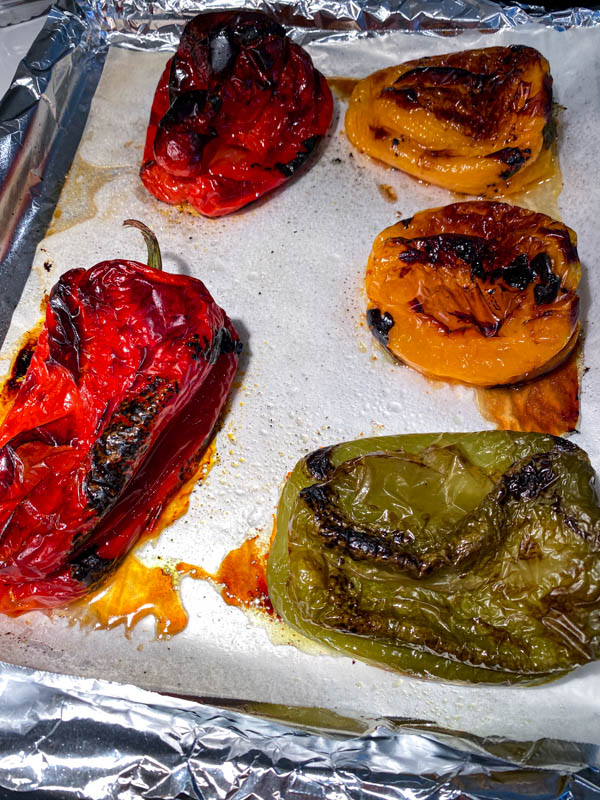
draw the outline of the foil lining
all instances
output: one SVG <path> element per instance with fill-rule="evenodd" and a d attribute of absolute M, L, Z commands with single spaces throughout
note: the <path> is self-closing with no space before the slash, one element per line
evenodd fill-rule
<path fill-rule="evenodd" d="M 24 796 L 104 798 L 225 798 L 229 800 L 313 798 L 317 800 L 418 800 L 428 798 L 510 798 L 514 800 L 589 800 L 600 798 L 600 772 L 591 766 L 579 770 L 560 765 L 554 770 L 535 768 L 536 760 L 543 749 L 560 760 L 565 755 L 546 743 L 522 744 L 520 762 L 496 756 L 497 743 L 484 741 L 458 742 L 444 735 L 407 730 L 396 732 L 380 727 L 354 738 L 296 729 L 238 713 L 150 693 L 134 687 L 58 676 L 3 664 L 0 680 L 2 707 L 0 734 L 0 788 Z M 597 760 L 597 748 L 590 748 L 586 757 Z"/>
<path fill-rule="evenodd" d="M 349 737 L 344 721 L 311 713 L 312 729 L 298 729 L 301 719 L 289 710 L 239 706 L 246 714 L 152 693 L 134 687 L 46 673 L 0 663 L 0 794 L 49 797 L 270 798 L 428 798 L 600 798 L 600 748 L 557 741 L 513 742 L 480 739 L 403 720 Z M 546 13 L 541 8 L 502 7 L 488 0 L 406 0 L 402 2 L 355 2 L 351 0 L 310 0 L 286 3 L 171 0 L 154 2 L 101 0 L 81 5 L 65 0 L 50 11 L 48 20 L 0 104 L 0 219 L 0 341 L 4 336 L 31 265 L 34 249 L 44 234 L 81 135 L 109 46 L 156 50 L 174 49 L 184 21 L 199 10 L 238 6 L 273 9 L 299 42 L 385 35 L 386 31 L 404 29 L 442 37 L 465 29 L 496 30 L 534 23 L 558 29 L 600 25 L 600 12 L 578 8 Z M 285 717 L 289 713 L 294 729 L 269 720 L 268 716 Z"/>
<path fill-rule="evenodd" d="M 0 0 L 0 27 L 10 25 L 29 20 L 34 17 L 42 14 L 49 9 L 50 3 L 46 0 Z"/>

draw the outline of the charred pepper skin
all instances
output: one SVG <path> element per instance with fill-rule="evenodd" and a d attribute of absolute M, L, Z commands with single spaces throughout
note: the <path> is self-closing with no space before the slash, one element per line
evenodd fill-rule
<path fill-rule="evenodd" d="M 284 183 L 300 169 L 330 126 L 333 110 L 333 99 L 325 78 L 314 67 L 308 54 L 286 37 L 284 29 L 265 13 L 251 11 L 230 11 L 201 14 L 186 25 L 176 54 L 168 63 L 159 82 L 153 103 L 140 176 L 148 191 L 163 202 L 190 207 L 204 216 L 217 217 L 234 212 Z"/>
<path fill-rule="evenodd" d="M 547 60 L 534 48 L 517 45 L 463 51 L 428 57 L 379 70 L 359 82 L 352 93 L 345 121 L 346 132 L 351 143 L 361 151 L 417 178 L 457 193 L 490 197 L 515 193 L 546 178 L 553 171 L 551 146 L 556 136 L 556 123 L 552 115 L 552 78 Z"/>
<path fill-rule="evenodd" d="M 41 335 L 15 402 L 0 428 L 0 611 L 13 615 L 32 609 L 66 605 L 97 586 L 119 563 L 144 532 L 148 531 L 183 482 L 191 477 L 224 404 L 237 367 L 240 342 L 230 321 L 199 280 L 183 275 L 163 273 L 134 261 L 105 261 L 89 269 L 73 269 L 63 275 L 52 290 Z"/>
<path fill-rule="evenodd" d="M 298 631 L 353 657 L 412 675 L 478 683 L 533 684 L 555 679 L 578 666 L 600 658 L 600 510 L 594 489 L 595 475 L 585 452 L 566 440 L 543 434 L 488 431 L 480 433 L 400 435 L 345 443 L 318 451 L 301 460 L 289 477 L 279 503 L 276 534 L 269 558 L 267 576 L 270 598 L 276 611 Z"/>
<path fill-rule="evenodd" d="M 375 338 L 401 361 L 431 377 L 485 387 L 517 384 L 550 372 L 566 360 L 576 346 L 580 331 L 578 286 L 581 276 L 575 231 L 545 215 L 503 202 L 481 200 L 455 203 L 443 207 L 424 210 L 384 230 L 374 242 L 366 270 L 366 289 L 369 301 L 366 320 Z"/>

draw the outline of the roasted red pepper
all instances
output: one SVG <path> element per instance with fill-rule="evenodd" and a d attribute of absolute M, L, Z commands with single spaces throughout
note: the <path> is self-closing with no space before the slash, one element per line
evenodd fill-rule
<path fill-rule="evenodd" d="M 205 216 L 217 217 L 237 210 L 285 182 L 299 169 L 328 129 L 332 119 L 333 101 L 326 80 L 314 67 L 308 54 L 286 37 L 284 29 L 265 13 L 251 11 L 230 11 L 201 14 L 186 24 L 177 53 L 169 61 L 159 82 L 153 103 L 140 175 L 147 189 L 159 199 L 171 204 L 188 205 Z"/>
<path fill-rule="evenodd" d="M 150 529 L 169 500 L 193 474 L 227 396 L 237 365 L 240 343 L 231 322 L 200 281 L 189 276 L 169 274 L 133 261 L 105 261 L 87 270 L 74 268 L 62 276 L 51 292 L 42 333 L 13 406 L 0 427 L 0 611 L 14 614 L 35 608 L 65 605 L 98 585 L 115 568 L 144 531 Z"/>

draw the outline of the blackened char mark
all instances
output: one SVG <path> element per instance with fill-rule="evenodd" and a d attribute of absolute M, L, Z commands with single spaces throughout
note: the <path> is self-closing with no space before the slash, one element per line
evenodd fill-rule
<path fill-rule="evenodd" d="M 388 131 L 382 127 L 378 127 L 370 126 L 370 131 L 372 135 L 375 140 L 381 140 L 389 137 L 390 135 Z"/>
<path fill-rule="evenodd" d="M 204 118 L 207 110 L 208 94 L 206 90 L 192 90 L 180 94 L 172 104 L 162 119 L 160 124 L 164 127 L 168 127 L 178 125 L 192 124 Z M 209 109 L 212 110 L 212 103 Z"/>
<path fill-rule="evenodd" d="M 220 329 L 220 339 L 219 350 L 220 354 L 227 354 L 234 353 L 237 355 L 241 354 L 243 347 L 242 341 L 234 338 L 229 330 L 224 327 Z"/>
<path fill-rule="evenodd" d="M 552 436 L 554 443 L 554 449 L 559 452 L 574 452 L 580 449 L 571 441 L 562 437 Z"/>
<path fill-rule="evenodd" d="M 483 238 L 471 235 L 446 233 L 436 235 L 407 239 L 403 237 L 394 237 L 387 240 L 388 244 L 404 246 L 408 249 L 399 254 L 398 258 L 407 264 L 417 263 L 438 265 L 451 264 L 458 258 L 470 267 L 472 278 L 484 279 L 486 275 L 486 266 L 493 262 L 495 255 L 495 248 Z"/>
<path fill-rule="evenodd" d="M 525 290 L 534 278 L 534 273 L 530 267 L 527 254 L 519 254 L 508 266 L 494 272 L 492 277 L 502 277 L 509 287 L 521 290 Z"/>
<path fill-rule="evenodd" d="M 27 342 L 19 351 L 13 363 L 10 376 L 6 382 L 5 388 L 9 393 L 13 393 L 17 391 L 21 383 L 27 372 L 37 345 L 37 341 L 32 342 Z"/>
<path fill-rule="evenodd" d="M 222 327 L 215 334 L 209 359 L 211 365 L 215 364 L 219 357 L 223 354 L 235 353 L 236 355 L 240 354 L 243 348 L 243 343 L 238 339 L 234 339 L 228 328 Z"/>
<path fill-rule="evenodd" d="M 490 135 L 497 123 L 497 96 L 502 86 L 503 78 L 494 74 L 475 73 L 463 68 L 448 66 L 421 66 L 412 69 L 399 76 L 390 87 L 383 88 L 381 97 L 388 97 L 401 108 L 411 110 L 421 107 L 438 119 L 460 126 L 466 134 L 477 140 Z"/>
<path fill-rule="evenodd" d="M 71 575 L 74 580 L 84 584 L 89 588 L 97 585 L 103 581 L 108 574 L 114 570 L 117 564 L 115 560 L 105 559 L 98 555 L 95 547 L 91 547 L 74 556 L 71 561 Z"/>
<path fill-rule="evenodd" d="M 350 556 L 357 561 L 371 561 L 404 571 L 416 579 L 430 572 L 434 565 L 420 560 L 417 556 L 406 551 L 403 546 L 413 540 L 413 535 L 409 532 L 399 531 L 389 531 L 372 527 L 357 525 L 343 515 L 336 503 L 327 485 L 314 484 L 301 490 L 299 496 L 311 510 L 317 523 L 318 534 L 329 548 L 334 548 Z"/>
<path fill-rule="evenodd" d="M 501 247 L 476 236 L 449 233 L 410 239 L 402 237 L 392 237 L 386 241 L 390 244 L 408 248 L 398 255 L 398 259 L 408 264 L 418 263 L 436 265 L 450 265 L 458 258 L 470 267 L 472 279 L 495 282 L 501 279 L 511 288 L 523 291 L 537 278 L 538 282 L 534 288 L 534 299 L 537 305 L 551 303 L 556 299 L 561 283 L 560 277 L 552 273 L 552 261 L 546 253 L 538 253 L 530 262 L 527 253 L 518 254 L 507 266 L 495 267 L 503 255 Z"/>
<path fill-rule="evenodd" d="M 116 502 L 150 445 L 153 424 L 160 413 L 178 391 L 178 383 L 171 383 L 157 376 L 150 380 L 137 396 L 124 400 L 115 412 L 99 439 L 95 442 L 92 452 L 91 467 L 84 481 L 84 490 L 90 507 L 101 516 Z"/>
<path fill-rule="evenodd" d="M 48 320 L 49 337 L 48 339 L 49 359 L 61 365 L 71 373 L 77 383 L 80 379 L 80 352 L 82 344 L 82 338 L 80 328 L 80 319 L 81 311 L 77 300 L 71 287 L 61 279 L 55 286 L 50 295 L 49 305 L 52 312 Z"/>
<path fill-rule="evenodd" d="M 190 350 L 192 359 L 196 361 L 201 358 L 206 361 L 211 365 L 215 364 L 220 355 L 232 353 L 239 355 L 243 348 L 242 342 L 234 338 L 227 328 L 221 327 L 215 334 L 211 343 L 206 336 L 203 336 L 201 341 L 199 334 L 194 334 L 186 343 L 186 347 Z"/>
<path fill-rule="evenodd" d="M 279 162 L 275 164 L 275 168 L 286 177 L 290 177 L 295 174 L 308 158 L 322 137 L 315 135 L 303 141 L 302 144 L 304 150 L 298 152 L 295 158 L 285 164 Z"/>
<path fill-rule="evenodd" d="M 553 466 L 553 459 L 550 453 L 541 453 L 533 456 L 523 465 L 507 473 L 502 477 L 498 491 L 498 501 L 501 505 L 510 500 L 527 501 L 536 498 L 554 484 L 557 479 Z"/>
<path fill-rule="evenodd" d="M 534 300 L 536 305 L 552 303 L 556 299 L 561 283 L 561 278 L 552 272 L 552 261 L 546 253 L 540 252 L 530 262 L 526 253 L 516 257 L 508 266 L 496 269 L 490 274 L 491 280 L 503 279 L 508 286 L 522 290 L 526 289 L 537 277 L 538 281 L 534 288 Z"/>
<path fill-rule="evenodd" d="M 397 92 L 403 83 L 416 79 L 418 85 L 425 85 L 439 87 L 454 87 L 458 84 L 467 85 L 472 92 L 480 92 L 496 81 L 495 76 L 481 73 L 475 73 L 463 68 L 450 66 L 423 66 L 412 68 L 398 77 L 394 82 L 393 86 L 383 90 L 383 92 L 390 93 Z"/>
<path fill-rule="evenodd" d="M 507 147 L 490 154 L 485 158 L 497 160 L 506 165 L 507 169 L 500 173 L 500 177 L 505 180 L 509 179 L 518 172 L 529 158 L 532 151 L 528 148 L 521 149 Z"/>
<path fill-rule="evenodd" d="M 561 282 L 560 277 L 556 275 L 552 272 L 552 263 L 550 257 L 545 253 L 540 253 L 531 260 L 531 269 L 540 277 L 540 283 L 534 287 L 534 298 L 537 305 L 553 303 L 557 296 Z"/>
<path fill-rule="evenodd" d="M 330 457 L 333 450 L 333 446 L 327 446 L 314 451 L 305 457 L 306 468 L 311 475 L 318 480 L 324 480 L 328 478 L 335 469 Z"/>
<path fill-rule="evenodd" d="M 159 123 L 155 138 L 154 151 L 156 158 L 160 158 L 170 165 L 170 169 L 177 170 L 182 168 L 184 162 L 186 169 L 193 171 L 201 166 L 205 146 L 214 139 L 216 134 L 211 122 L 219 103 L 215 104 L 213 94 L 210 102 L 206 91 L 187 91 L 178 95 L 167 112 Z"/>
<path fill-rule="evenodd" d="M 390 313 L 385 311 L 382 315 L 378 308 L 369 308 L 366 315 L 368 325 L 372 333 L 379 342 L 385 346 L 389 344 L 389 332 L 394 325 L 394 320 Z"/>
<path fill-rule="evenodd" d="M 209 360 L 211 353 L 211 347 L 207 336 L 203 336 L 201 339 L 199 334 L 193 334 L 189 340 L 185 343 L 187 348 L 190 350 L 192 360 L 196 361 L 200 359 L 207 361 Z"/>

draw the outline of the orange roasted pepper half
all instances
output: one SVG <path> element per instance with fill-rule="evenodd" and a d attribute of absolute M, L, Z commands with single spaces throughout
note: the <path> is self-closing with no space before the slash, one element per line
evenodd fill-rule
<path fill-rule="evenodd" d="M 576 293 L 581 271 L 577 253 L 575 233 L 563 224 L 543 214 L 499 202 L 484 200 L 458 203 L 421 212 L 384 230 L 376 239 L 367 266 L 366 289 L 370 303 L 366 318 L 373 333 L 395 356 L 426 375 L 483 387 L 518 383 L 550 371 L 564 361 L 575 346 L 579 331 L 579 299 Z"/>
<path fill-rule="evenodd" d="M 491 197 L 515 192 L 546 177 L 551 167 L 551 145 L 557 131 L 552 116 L 552 81 L 547 60 L 534 48 L 518 45 L 465 51 L 420 59 L 378 71 L 358 83 L 352 93 L 345 121 L 346 132 L 352 144 L 360 150 L 415 177 L 459 193 Z"/>

